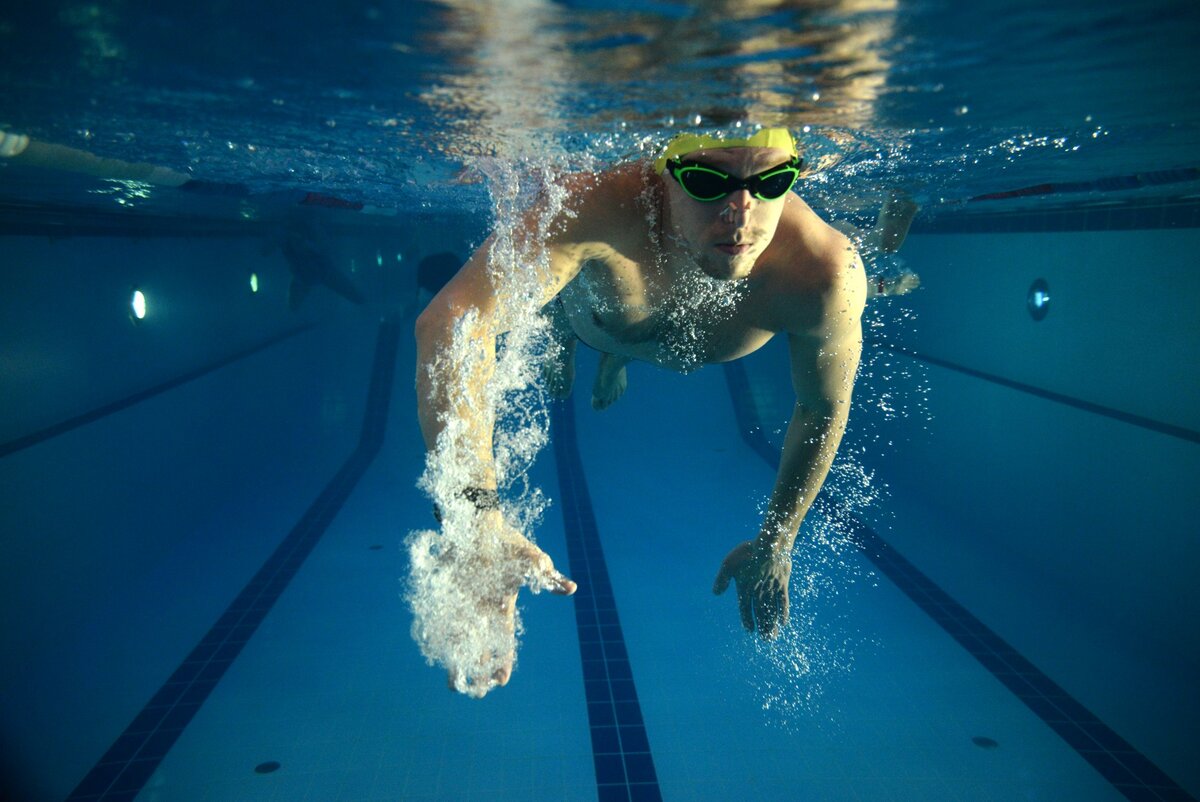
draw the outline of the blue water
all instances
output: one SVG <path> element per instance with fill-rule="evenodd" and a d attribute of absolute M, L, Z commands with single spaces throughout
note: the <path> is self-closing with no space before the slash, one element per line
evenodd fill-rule
<path fill-rule="evenodd" d="M 710 800 L 736 796 L 838 800 L 1191 799 L 1200 791 L 1194 756 L 1200 710 L 1195 479 L 1200 473 L 1200 321 L 1194 255 L 1200 244 L 1200 76 L 1193 44 L 1200 25 L 1196 3 L 775 3 L 510 2 L 255 4 L 62 3 L 0 10 L 0 129 L 109 159 L 162 166 L 192 179 L 185 189 L 0 160 L 0 762 L 6 800 Z M 872 303 L 851 423 L 834 472 L 798 543 L 792 627 L 771 647 L 741 632 L 733 599 L 708 592 L 722 556 L 757 524 L 792 401 L 783 344 L 685 377 L 633 364 L 628 395 L 601 415 L 586 404 L 596 355 L 582 348 L 576 397 L 552 410 L 553 439 L 530 473 L 551 499 L 537 541 L 582 588 L 574 598 L 522 595 L 524 635 L 513 683 L 480 702 L 452 694 L 409 636 L 406 535 L 434 524 L 416 481 L 425 465 L 412 396 L 414 315 L 430 294 L 416 284 L 416 263 L 437 251 L 464 257 L 489 231 L 506 168 L 593 169 L 648 154 L 673 131 L 735 127 L 738 120 L 789 126 L 819 169 L 796 189 L 826 217 L 869 223 L 887 193 L 900 188 L 922 205 L 911 235 L 889 269 L 919 272 L 923 286 L 911 295 Z M 279 228 L 298 208 L 308 212 L 308 235 L 366 296 L 360 306 L 320 285 L 292 302 Z M 1025 302 L 1035 278 L 1050 286 L 1050 312 L 1034 322 Z M 149 314 L 134 323 L 128 298 L 143 290 Z"/>
<path fill-rule="evenodd" d="M 1016 0 L 971 5 L 933 1 L 898 4 L 885 1 L 856 7 L 835 3 L 564 3 L 506 4 L 434 3 L 256 4 L 253 10 L 208 3 L 170 10 L 149 2 L 25 5 L 4 11 L 1 123 L 43 139 L 129 160 L 166 165 L 208 180 L 244 183 L 257 190 L 303 187 L 387 206 L 460 205 L 480 196 L 448 182 L 470 158 L 524 135 L 615 159 L 695 118 L 717 125 L 737 118 L 812 128 L 805 144 L 841 161 L 820 189 L 850 198 L 878 195 L 881 184 L 905 183 L 935 202 L 1034 184 L 1195 166 L 1197 67 L 1190 40 L 1200 24 L 1193 2 L 1043 4 Z"/>

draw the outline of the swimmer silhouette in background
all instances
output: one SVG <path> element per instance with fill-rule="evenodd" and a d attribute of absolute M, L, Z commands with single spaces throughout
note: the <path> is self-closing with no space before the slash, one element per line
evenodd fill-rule
<path fill-rule="evenodd" d="M 132 163 L 117 159 L 105 158 L 71 147 L 32 139 L 28 135 L 0 130 L 0 155 L 15 164 L 87 175 L 102 179 L 133 180 L 159 186 L 182 187 L 192 182 L 191 176 L 168 168 L 145 163 Z"/>
<path fill-rule="evenodd" d="M 298 310 L 314 285 L 320 285 L 332 291 L 354 304 L 365 304 L 365 297 L 351 278 L 336 268 L 329 254 L 329 246 L 317 226 L 303 216 L 292 216 L 263 247 L 264 256 L 277 247 L 281 250 L 291 274 L 288 297 L 289 308 L 294 311 Z"/>
<path fill-rule="evenodd" d="M 735 544 L 720 563 L 712 591 L 720 595 L 734 582 L 741 620 L 747 630 L 773 640 L 788 621 L 791 554 L 798 528 L 823 484 L 845 430 L 862 344 L 861 317 L 868 294 L 867 274 L 851 240 L 819 218 L 791 188 L 806 168 L 789 130 L 774 127 L 740 140 L 685 134 L 673 138 L 656 162 L 622 165 L 597 175 L 572 175 L 561 180 L 568 199 L 541 241 L 527 243 L 546 250 L 551 268 L 538 297 L 561 346 L 560 357 L 545 368 L 549 390 L 560 398 L 572 391 L 574 346 L 579 340 L 603 353 L 592 389 L 592 405 L 600 410 L 616 401 L 626 389 L 626 364 L 635 359 L 683 372 L 751 354 L 777 334 L 787 337 L 796 400 L 768 508 L 755 536 Z M 483 389 L 495 363 L 495 345 L 510 298 L 491 280 L 488 240 L 417 318 L 417 415 L 429 450 L 452 418 L 465 427 L 475 462 L 461 469 L 471 475 L 456 492 L 475 509 L 478 524 L 501 541 L 517 561 L 504 598 L 478 599 L 480 616 L 504 616 L 511 628 L 517 591 L 523 584 L 568 596 L 577 589 L 499 510 L 491 423 L 481 410 Z M 510 681 L 512 657 L 490 676 L 469 677 L 476 696 Z M 456 327 L 464 327 L 473 352 L 458 365 L 447 359 Z M 535 238 L 545 209 L 535 205 L 517 228 L 518 237 Z M 466 397 L 449 395 L 456 386 Z"/>
<path fill-rule="evenodd" d="M 161 166 L 101 157 L 72 147 L 39 141 L 23 134 L 0 130 L 0 156 L 14 164 L 86 175 L 102 179 L 138 181 L 158 186 L 175 187 L 195 192 L 236 195 L 246 194 L 245 188 L 235 184 L 223 184 L 196 180 L 186 174 Z M 334 266 L 327 244 L 313 223 L 302 215 L 294 215 L 264 244 L 263 255 L 278 247 L 282 251 L 292 276 L 289 292 L 289 307 L 296 311 L 314 285 L 324 286 L 355 304 L 363 304 L 365 299 L 361 291 L 349 277 Z"/>

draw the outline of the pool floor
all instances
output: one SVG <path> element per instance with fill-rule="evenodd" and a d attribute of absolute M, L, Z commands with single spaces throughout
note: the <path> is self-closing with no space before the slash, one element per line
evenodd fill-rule
<path fill-rule="evenodd" d="M 401 596 L 406 561 L 401 542 L 409 530 L 431 526 L 427 502 L 412 485 L 424 461 L 408 379 L 413 370 L 411 346 L 402 340 L 384 444 L 293 578 L 141 791 L 137 800 L 596 800 L 600 798 L 725 799 L 736 793 L 821 800 L 1007 800 L 1023 798 L 1114 800 L 1125 798 L 921 610 L 853 550 L 827 567 L 833 587 L 797 609 L 791 633 L 775 651 L 759 649 L 740 629 L 733 596 L 712 597 L 711 581 L 728 548 L 753 534 L 758 502 L 770 488 L 773 473 L 741 440 L 721 372 L 712 368 L 686 378 L 633 366 L 628 397 L 600 415 L 586 406 L 593 357 L 581 353 L 575 434 L 652 760 L 653 782 L 629 783 L 593 742 L 573 599 L 522 595 L 526 629 L 512 684 L 479 702 L 448 692 L 443 672 L 425 665 L 408 633 L 410 618 Z M 549 511 L 537 541 L 569 573 L 561 502 Z M 541 455 L 534 477 L 556 501 L 561 499 L 553 448 Z M 810 669 L 785 667 L 798 654 L 811 661 Z"/>

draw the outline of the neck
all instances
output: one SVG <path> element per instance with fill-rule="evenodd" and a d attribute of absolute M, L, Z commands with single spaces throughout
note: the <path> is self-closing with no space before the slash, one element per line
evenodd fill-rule
<path fill-rule="evenodd" d="M 652 235 L 656 267 L 670 280 L 674 280 L 683 274 L 700 270 L 687 245 L 675 232 L 670 207 L 662 177 L 656 177 L 654 196 L 657 212 L 654 216 L 656 222 L 653 228 Z"/>

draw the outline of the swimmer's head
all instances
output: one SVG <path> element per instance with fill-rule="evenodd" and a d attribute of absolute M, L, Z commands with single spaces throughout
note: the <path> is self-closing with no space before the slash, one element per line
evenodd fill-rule
<path fill-rule="evenodd" d="M 656 172 L 662 175 L 671 229 L 677 243 L 681 244 L 710 277 L 731 280 L 745 278 L 773 239 L 792 187 L 803 166 L 793 137 L 786 128 L 768 128 L 746 138 L 723 138 L 685 133 L 673 138 L 655 164 Z"/>
<path fill-rule="evenodd" d="M 701 150 L 708 150 L 742 148 L 771 148 L 783 150 L 793 157 L 798 157 L 798 150 L 794 138 L 787 128 L 763 128 L 748 138 L 727 138 L 709 135 L 684 133 L 678 135 L 671 139 L 662 153 L 655 162 L 654 167 L 656 173 L 661 174 L 666 168 L 668 161 L 680 158 Z"/>

